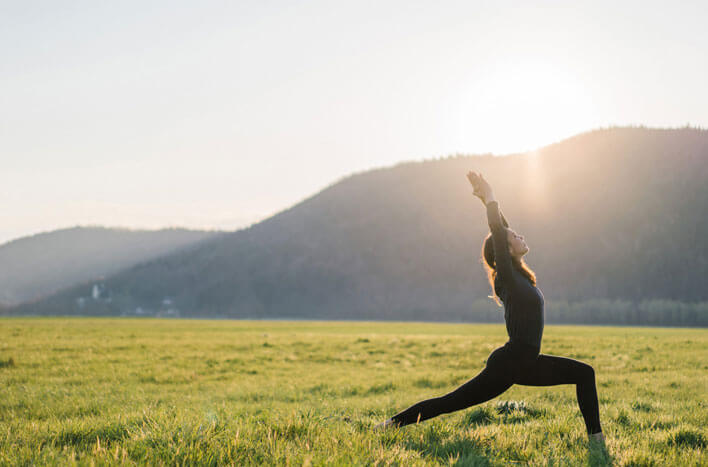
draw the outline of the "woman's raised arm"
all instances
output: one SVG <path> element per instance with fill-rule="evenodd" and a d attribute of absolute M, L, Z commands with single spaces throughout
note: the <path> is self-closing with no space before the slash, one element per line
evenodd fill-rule
<path fill-rule="evenodd" d="M 499 211 L 502 223 L 505 228 L 509 228 L 509 225 L 504 215 L 500 209 Z"/>
<path fill-rule="evenodd" d="M 513 279 L 511 257 L 508 244 L 507 224 L 500 211 L 499 204 L 495 199 L 486 204 L 487 216 L 494 246 L 495 262 L 495 268 L 501 281 L 506 284 L 510 284 Z"/>
<path fill-rule="evenodd" d="M 511 257 L 508 244 L 507 229 L 509 225 L 499 208 L 499 204 L 495 199 L 492 188 L 482 175 L 469 171 L 467 176 L 474 189 L 475 196 L 479 197 L 485 205 L 487 212 L 487 216 L 494 246 L 495 260 L 495 268 L 501 281 L 510 285 L 512 278 L 512 266 Z"/>

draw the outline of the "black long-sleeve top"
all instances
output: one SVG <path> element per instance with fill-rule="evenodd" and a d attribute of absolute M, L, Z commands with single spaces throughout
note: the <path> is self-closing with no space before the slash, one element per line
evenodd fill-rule
<path fill-rule="evenodd" d="M 487 204 L 487 216 L 494 246 L 496 276 L 494 286 L 495 292 L 504 305 L 504 313 L 507 331 L 511 342 L 528 344 L 540 350 L 544 326 L 544 299 L 540 290 L 531 283 L 517 268 L 513 266 L 507 240 L 507 232 L 505 227 L 509 226 L 499 208 L 498 202 L 494 201 Z"/>

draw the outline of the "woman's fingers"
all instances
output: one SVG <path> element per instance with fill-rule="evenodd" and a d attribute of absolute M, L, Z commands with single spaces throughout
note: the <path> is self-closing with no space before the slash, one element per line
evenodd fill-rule
<path fill-rule="evenodd" d="M 473 194 L 479 198 L 484 201 L 486 194 L 486 188 L 490 186 L 488 184 L 481 174 L 473 171 L 469 171 L 467 174 L 467 177 L 473 187 Z"/>
<path fill-rule="evenodd" d="M 487 181 L 480 172 L 478 180 L 480 184 L 480 185 L 490 187 L 489 183 Z"/>

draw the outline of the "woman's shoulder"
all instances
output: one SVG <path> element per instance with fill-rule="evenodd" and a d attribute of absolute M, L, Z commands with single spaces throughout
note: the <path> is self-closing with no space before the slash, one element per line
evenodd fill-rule
<path fill-rule="evenodd" d="M 518 280 L 521 275 L 515 268 L 512 268 L 512 273 L 510 277 L 505 280 L 502 280 L 499 275 L 496 275 L 495 280 L 495 286 L 500 285 L 501 287 L 510 288 L 514 286 Z"/>
<path fill-rule="evenodd" d="M 497 276 L 494 282 L 494 287 L 496 295 L 501 298 L 507 295 L 508 291 L 512 289 L 514 284 L 514 280 L 508 281 L 503 281 Z"/>

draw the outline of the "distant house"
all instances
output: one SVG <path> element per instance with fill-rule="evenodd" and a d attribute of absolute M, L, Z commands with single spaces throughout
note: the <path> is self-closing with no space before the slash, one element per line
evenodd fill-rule
<path fill-rule="evenodd" d="M 83 310 L 88 304 L 89 306 L 89 301 L 100 301 L 108 303 L 112 302 L 111 301 L 111 296 L 110 292 L 106 287 L 104 283 L 100 282 L 94 284 L 91 289 L 91 292 L 88 297 L 80 296 L 77 298 L 75 300 L 78 309 Z"/>
<path fill-rule="evenodd" d="M 93 285 L 91 296 L 94 300 L 100 300 L 110 302 L 111 300 L 111 296 L 110 291 L 106 287 L 104 283 L 97 283 Z"/>
<path fill-rule="evenodd" d="M 164 297 L 161 303 L 161 307 L 156 316 L 161 317 L 180 317 L 180 313 L 178 309 L 174 307 L 174 301 L 169 297 Z"/>

